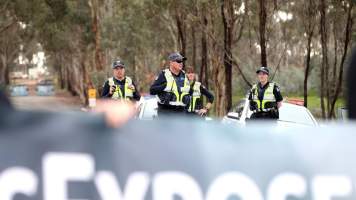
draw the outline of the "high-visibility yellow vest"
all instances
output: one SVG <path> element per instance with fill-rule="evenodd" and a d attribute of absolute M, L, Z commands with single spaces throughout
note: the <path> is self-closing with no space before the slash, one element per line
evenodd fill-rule
<path fill-rule="evenodd" d="M 267 112 L 273 110 L 271 109 L 276 109 L 276 106 L 272 106 L 272 105 L 276 105 L 276 99 L 273 93 L 275 83 L 268 83 L 268 87 L 265 89 L 264 94 L 263 100 L 259 100 L 258 95 L 258 86 L 256 83 L 252 88 L 252 99 L 257 105 L 257 111 L 262 112 Z"/>
<path fill-rule="evenodd" d="M 178 87 L 176 81 L 174 77 L 169 69 L 165 69 L 164 72 L 165 77 L 167 82 L 166 86 L 164 90 L 165 92 L 172 93 L 175 95 L 175 101 L 173 101 L 169 102 L 170 105 L 179 106 L 184 106 L 187 104 L 183 103 L 183 98 L 187 95 L 189 95 L 190 85 L 187 77 L 185 74 L 184 85 L 184 86 L 180 88 L 181 93 L 179 95 Z"/>
<path fill-rule="evenodd" d="M 131 78 L 126 76 L 125 78 L 125 82 L 124 89 L 125 96 L 123 96 L 123 92 L 121 90 L 119 86 L 117 86 L 115 91 L 114 92 L 112 96 L 112 99 L 122 99 L 129 100 L 133 98 L 133 90 L 129 88 L 133 83 Z M 113 77 L 112 77 L 108 79 L 110 87 L 116 85 Z"/>
<path fill-rule="evenodd" d="M 201 83 L 199 82 L 195 82 L 193 87 L 192 100 L 190 103 L 189 109 L 188 111 L 190 112 L 194 112 L 196 108 L 196 104 L 197 102 L 201 97 L 201 89 L 200 91 Z"/>

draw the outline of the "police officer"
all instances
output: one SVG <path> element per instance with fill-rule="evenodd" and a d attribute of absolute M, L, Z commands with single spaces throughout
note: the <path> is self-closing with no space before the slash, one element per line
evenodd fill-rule
<path fill-rule="evenodd" d="M 213 94 L 202 85 L 201 82 L 197 81 L 196 78 L 197 75 L 192 67 L 188 67 L 186 70 L 187 76 L 190 83 L 190 93 L 191 97 L 190 104 L 188 108 L 188 113 L 191 114 L 203 116 L 207 114 L 208 111 L 211 107 L 214 100 L 214 98 Z M 207 99 L 207 103 L 205 107 L 203 107 L 203 102 L 202 95 L 204 95 Z"/>
<path fill-rule="evenodd" d="M 186 109 L 189 104 L 189 100 L 190 98 L 189 94 L 190 86 L 188 79 L 185 73 L 182 69 L 183 67 L 183 62 L 187 59 L 179 53 L 173 53 L 168 56 L 169 62 L 169 67 L 161 72 L 153 83 L 150 88 L 150 95 L 158 95 L 158 116 L 174 114 L 184 114 Z"/>
<path fill-rule="evenodd" d="M 112 65 L 113 73 L 113 77 L 110 77 L 104 84 L 102 94 L 101 96 L 104 98 L 110 98 L 116 100 L 125 100 L 138 101 L 140 98 L 140 94 L 137 92 L 136 87 L 133 81 L 130 77 L 126 76 L 125 75 L 125 65 L 122 61 L 118 60 L 115 60 Z"/>
<path fill-rule="evenodd" d="M 281 107 L 283 98 L 281 94 L 280 89 L 275 82 L 268 82 L 269 71 L 267 67 L 262 67 L 256 71 L 258 78 L 259 82 L 253 86 L 249 94 L 250 108 L 253 112 L 250 119 L 269 119 L 271 120 L 279 118 L 279 114 L 278 109 Z"/>

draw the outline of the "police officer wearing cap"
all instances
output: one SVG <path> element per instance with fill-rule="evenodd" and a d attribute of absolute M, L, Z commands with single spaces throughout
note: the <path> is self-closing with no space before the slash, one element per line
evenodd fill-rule
<path fill-rule="evenodd" d="M 169 62 L 169 67 L 161 72 L 160 73 L 150 88 L 150 95 L 157 95 L 158 99 L 158 116 L 173 114 L 184 114 L 187 109 L 187 106 L 189 106 L 190 96 L 189 94 L 190 86 L 188 79 L 183 69 L 183 62 L 187 59 L 179 53 L 173 53 L 168 56 Z"/>
<path fill-rule="evenodd" d="M 110 77 L 104 84 L 102 94 L 101 96 L 104 98 L 110 98 L 114 100 L 124 100 L 139 101 L 141 95 L 137 92 L 136 87 L 133 81 L 130 77 L 126 76 L 125 75 L 125 65 L 122 61 L 118 60 L 115 60 L 112 65 L 113 73 L 113 77 Z"/>
<path fill-rule="evenodd" d="M 271 120 L 279 118 L 279 114 L 278 109 L 281 107 L 283 98 L 281 94 L 280 89 L 276 83 L 268 81 L 269 71 L 267 67 L 262 67 L 256 71 L 259 82 L 253 86 L 250 92 L 249 96 L 250 108 L 253 112 L 250 119 L 267 119 Z"/>

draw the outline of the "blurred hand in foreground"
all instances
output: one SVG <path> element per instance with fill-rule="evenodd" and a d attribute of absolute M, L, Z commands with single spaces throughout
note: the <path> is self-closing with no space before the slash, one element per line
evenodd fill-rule
<path fill-rule="evenodd" d="M 122 126 L 135 116 L 136 112 L 137 112 L 136 109 L 135 104 L 127 101 L 122 101 L 102 100 L 98 100 L 96 106 L 93 110 L 95 112 L 100 113 L 104 113 L 106 121 L 106 122 L 110 127 L 115 128 Z"/>

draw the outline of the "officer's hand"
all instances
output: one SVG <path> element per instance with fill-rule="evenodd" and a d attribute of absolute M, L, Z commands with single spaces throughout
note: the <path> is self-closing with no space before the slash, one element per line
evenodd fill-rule
<path fill-rule="evenodd" d="M 250 101 L 250 106 L 249 106 L 251 111 L 254 111 L 258 109 L 258 104 L 257 106 L 256 102 Z"/>
<path fill-rule="evenodd" d="M 115 86 L 110 86 L 109 94 L 111 95 L 115 92 L 116 88 Z"/>
<path fill-rule="evenodd" d="M 129 89 L 134 91 L 135 89 L 134 85 L 132 85 L 128 86 Z"/>
<path fill-rule="evenodd" d="M 200 109 L 198 112 L 199 115 L 202 116 L 206 114 L 207 113 L 207 109 L 203 108 L 204 109 Z"/>

